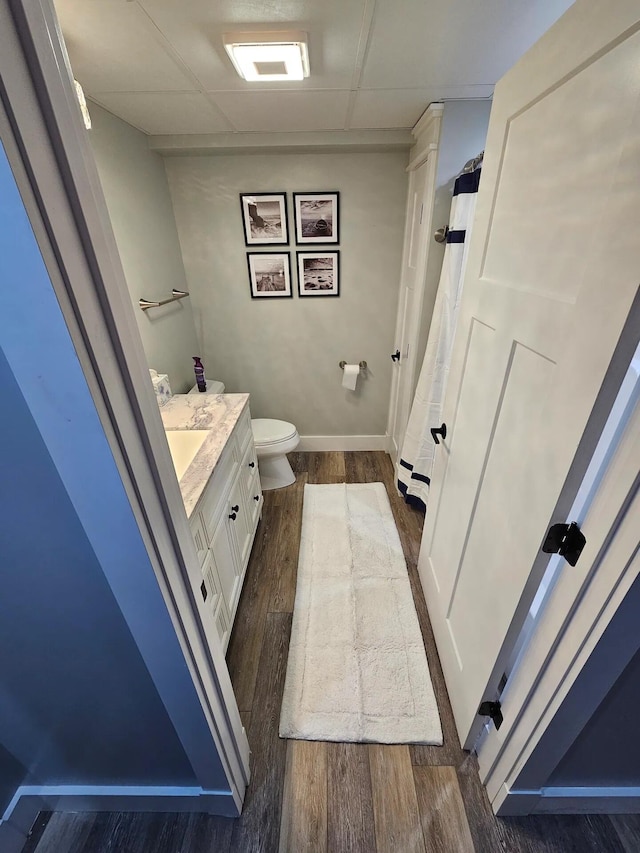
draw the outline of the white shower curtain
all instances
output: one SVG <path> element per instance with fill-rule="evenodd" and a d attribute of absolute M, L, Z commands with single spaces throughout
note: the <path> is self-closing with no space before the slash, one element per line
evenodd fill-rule
<path fill-rule="evenodd" d="M 443 263 L 426 350 L 397 468 L 397 487 L 408 502 L 426 508 L 436 446 L 431 433 L 431 427 L 440 427 L 442 423 L 442 408 L 449 370 L 452 347 L 462 289 L 463 277 L 481 170 L 478 166 L 474 171 L 462 174 L 455 181 L 448 234 Z"/>

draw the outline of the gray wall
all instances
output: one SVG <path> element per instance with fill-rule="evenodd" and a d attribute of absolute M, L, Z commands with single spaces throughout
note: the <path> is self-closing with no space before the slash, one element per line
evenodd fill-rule
<path fill-rule="evenodd" d="M 30 771 L 33 779 L 43 783 L 194 784 L 194 774 L 68 497 L 4 355 L 0 349 L 0 394 L 3 401 L 2 440 L 0 444 L 0 551 L 4 567 L 0 608 L 0 648 L 4 649 L 0 679 L 0 741 Z"/>
<path fill-rule="evenodd" d="M 281 418 L 293 422 L 302 435 L 385 435 L 388 410 L 395 325 L 405 212 L 407 153 L 241 154 L 211 156 L 171 157 L 165 159 L 188 283 L 193 298 L 198 334 L 202 342 L 207 376 L 223 380 L 228 391 L 250 391 L 252 416 Z M 340 298 L 297 298 L 270 300 L 251 299 L 239 199 L 239 192 L 284 191 L 288 194 L 290 236 L 293 232 L 291 191 L 340 191 Z M 367 360 L 370 371 L 356 393 L 343 390 L 339 360 L 352 362 Z M 294 238 L 290 243 L 293 283 L 296 288 Z"/>
<path fill-rule="evenodd" d="M 137 300 L 166 298 L 174 287 L 181 290 L 187 289 L 177 233 L 162 158 L 148 149 L 146 136 L 96 105 L 89 103 L 93 127 L 89 135 L 143 344 L 149 366 L 168 375 L 173 391 L 179 393 L 189 389 L 195 383 L 191 356 L 199 354 L 190 298 L 142 313 Z"/>
<path fill-rule="evenodd" d="M 491 107 L 491 101 L 481 100 L 445 101 L 439 145 L 433 223 L 433 231 L 448 224 L 454 183 L 465 163 L 483 150 L 485 145 Z M 428 260 L 425 282 L 422 329 L 418 352 L 418 366 L 422 363 L 443 261 L 445 246 L 433 241 Z"/>

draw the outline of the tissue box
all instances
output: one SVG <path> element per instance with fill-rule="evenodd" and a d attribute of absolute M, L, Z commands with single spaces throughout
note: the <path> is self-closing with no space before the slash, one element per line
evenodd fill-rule
<path fill-rule="evenodd" d="M 172 394 L 167 374 L 159 374 L 155 371 L 150 369 L 150 375 L 159 406 L 162 406 L 171 398 Z"/>

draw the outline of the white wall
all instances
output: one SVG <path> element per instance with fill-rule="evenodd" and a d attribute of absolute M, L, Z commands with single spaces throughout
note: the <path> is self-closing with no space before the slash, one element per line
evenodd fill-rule
<path fill-rule="evenodd" d="M 250 391 L 253 417 L 276 417 L 294 422 L 302 435 L 381 435 L 385 433 L 391 377 L 393 342 L 407 190 L 407 152 L 385 153 L 278 153 L 167 157 L 165 161 L 188 282 L 192 297 L 207 376 L 223 380 L 228 391 Z M 288 194 L 290 234 L 293 230 L 291 191 L 340 191 L 340 298 L 279 299 L 271 301 L 251 298 L 239 200 L 239 192 L 284 191 Z M 354 394 L 341 388 L 342 374 L 337 364 L 342 358 L 349 362 L 367 360 L 370 372 Z M 295 289 L 295 244 L 292 240 L 289 247 Z"/>
<path fill-rule="evenodd" d="M 173 392 L 183 392 L 194 384 L 192 356 L 200 354 L 189 298 L 144 313 L 138 306 L 138 300 L 167 298 L 173 287 L 182 290 L 187 289 L 177 232 L 162 157 L 148 149 L 146 136 L 96 105 L 89 103 L 93 127 L 89 134 L 143 345 L 149 366 L 168 375 Z"/>

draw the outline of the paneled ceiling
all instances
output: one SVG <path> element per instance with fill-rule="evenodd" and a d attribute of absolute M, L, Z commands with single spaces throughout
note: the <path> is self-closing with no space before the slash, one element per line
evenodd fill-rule
<path fill-rule="evenodd" d="M 55 0 L 74 73 L 90 98 L 147 134 L 192 134 L 410 128 L 432 100 L 490 97 L 497 80 L 571 4 L 570 0 L 486 0 L 482 3 L 463 0 L 209 0 Z M 237 76 L 223 48 L 222 34 L 229 31 L 287 29 L 304 29 L 309 35 L 311 76 L 302 82 L 279 84 L 248 83 Z"/>

